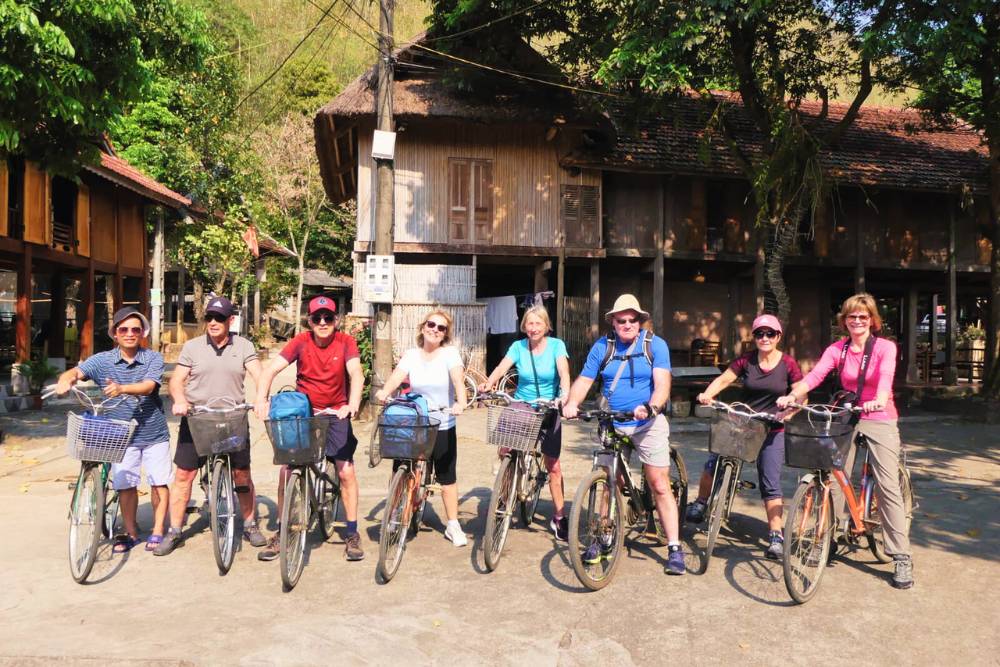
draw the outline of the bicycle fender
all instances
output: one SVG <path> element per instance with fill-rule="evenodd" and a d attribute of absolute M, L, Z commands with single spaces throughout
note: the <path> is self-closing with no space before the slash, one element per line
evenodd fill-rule
<path fill-rule="evenodd" d="M 815 478 L 815 473 L 810 472 L 805 474 L 800 477 L 799 482 L 800 484 L 810 482 Z"/>

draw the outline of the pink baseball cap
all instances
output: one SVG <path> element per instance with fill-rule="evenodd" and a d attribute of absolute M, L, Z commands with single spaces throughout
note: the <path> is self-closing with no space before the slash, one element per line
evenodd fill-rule
<path fill-rule="evenodd" d="M 768 314 L 761 314 L 753 322 L 751 329 L 752 332 L 762 328 L 769 328 L 779 333 L 783 332 L 782 327 L 779 321 L 775 316 Z"/>
<path fill-rule="evenodd" d="M 336 313 L 336 302 L 325 296 L 317 296 L 310 300 L 308 308 L 308 313 L 311 315 L 316 312 L 322 310 L 326 310 L 332 313 Z"/>

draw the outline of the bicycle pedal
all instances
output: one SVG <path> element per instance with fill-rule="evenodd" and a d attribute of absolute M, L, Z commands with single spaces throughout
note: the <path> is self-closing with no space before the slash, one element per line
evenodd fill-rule
<path fill-rule="evenodd" d="M 742 480 L 739 485 L 739 490 L 753 490 L 757 488 L 756 484 L 750 481 L 746 480 Z"/>
<path fill-rule="evenodd" d="M 200 508 L 196 506 L 189 506 L 185 508 L 185 514 L 195 514 L 199 512 Z"/>

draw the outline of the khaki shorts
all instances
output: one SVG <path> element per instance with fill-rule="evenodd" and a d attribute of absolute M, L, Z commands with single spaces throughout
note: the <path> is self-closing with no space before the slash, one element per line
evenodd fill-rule
<path fill-rule="evenodd" d="M 670 432 L 668 421 L 664 415 L 660 414 L 653 419 L 637 426 L 615 426 L 619 432 L 630 436 L 640 461 L 644 464 L 656 467 L 670 468 L 670 444 L 669 440 Z"/>

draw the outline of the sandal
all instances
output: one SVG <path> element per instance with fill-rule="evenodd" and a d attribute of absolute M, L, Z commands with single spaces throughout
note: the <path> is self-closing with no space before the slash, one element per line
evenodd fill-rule
<path fill-rule="evenodd" d="M 163 542 L 164 537 L 161 535 L 154 535 L 149 536 L 146 541 L 145 551 L 154 551 L 157 546 Z"/>
<path fill-rule="evenodd" d="M 139 543 L 137 539 L 125 534 L 118 534 L 114 540 L 113 553 L 118 554 L 123 554 L 129 551 Z"/>

